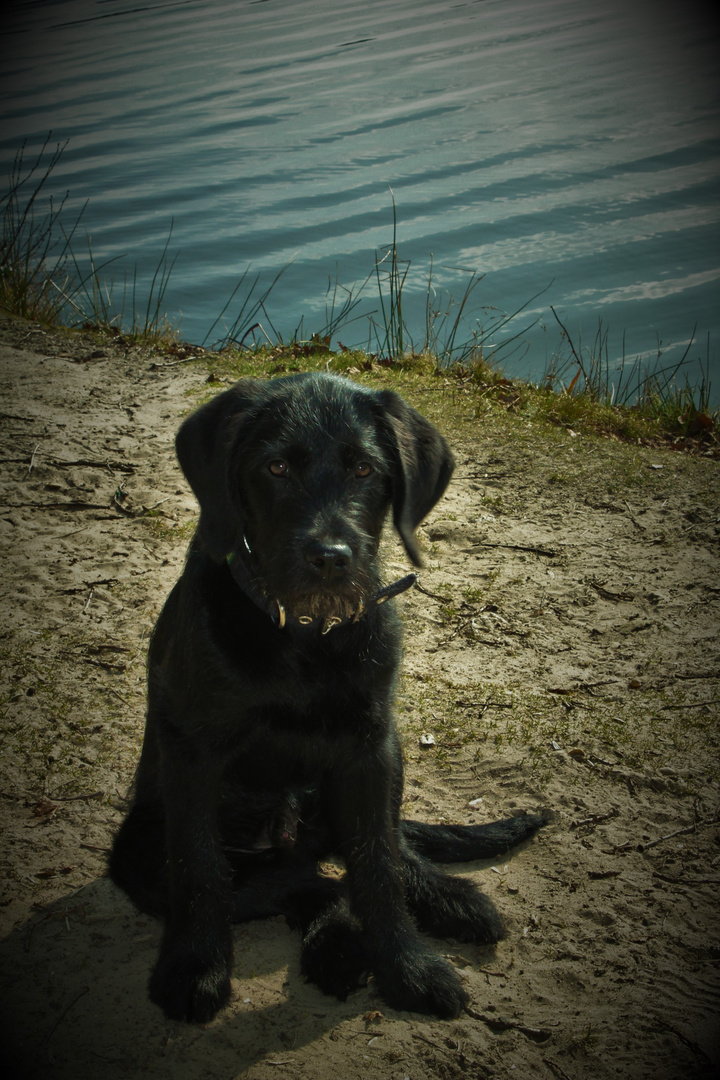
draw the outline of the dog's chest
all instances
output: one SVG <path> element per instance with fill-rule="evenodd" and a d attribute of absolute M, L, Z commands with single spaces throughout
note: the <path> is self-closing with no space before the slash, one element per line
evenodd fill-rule
<path fill-rule="evenodd" d="M 269 790 L 298 787 L 313 787 L 321 782 L 323 776 L 334 770 L 339 762 L 358 759 L 368 748 L 386 737 L 386 724 L 377 725 L 365 714 L 357 713 L 351 718 L 348 713 L 320 710 L 315 713 L 302 713 L 287 709 L 270 710 L 264 709 L 244 717 L 245 733 L 237 752 L 228 763 L 228 775 L 250 788 Z M 372 737 L 373 726 L 382 728 Z"/>

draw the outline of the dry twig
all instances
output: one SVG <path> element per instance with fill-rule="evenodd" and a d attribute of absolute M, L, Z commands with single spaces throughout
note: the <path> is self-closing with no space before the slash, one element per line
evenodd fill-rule
<path fill-rule="evenodd" d="M 465 1011 L 469 1016 L 482 1022 L 495 1031 L 516 1030 L 537 1042 L 541 1042 L 550 1038 L 552 1033 L 547 1029 L 537 1028 L 526 1025 L 521 1022 L 508 1018 L 481 1013 L 466 1005 Z"/>
<path fill-rule="evenodd" d="M 634 599 L 634 594 L 627 593 L 623 592 L 619 593 L 614 593 L 603 588 L 603 584 L 592 579 L 589 584 L 599 595 L 605 599 L 616 601 L 629 601 Z"/>
<path fill-rule="evenodd" d="M 606 813 L 602 814 L 595 814 L 591 815 L 587 818 L 571 822 L 570 827 L 572 829 L 580 828 L 590 826 L 594 826 L 604 821 L 617 817 L 619 812 L 615 807 Z"/>
<path fill-rule="evenodd" d="M 469 553 L 480 547 L 493 548 L 501 548 L 505 549 L 536 554 L 551 557 L 557 557 L 558 551 L 538 546 L 533 546 L 503 543 L 479 542 L 466 549 L 462 549 L 464 553 Z"/>
<path fill-rule="evenodd" d="M 550 1059 L 543 1058 L 543 1062 L 562 1080 L 570 1080 L 569 1075 L 557 1063 Z"/>
<path fill-rule="evenodd" d="M 639 531 L 644 532 L 646 528 L 640 524 L 636 519 L 630 506 L 627 500 L 623 500 L 627 510 L 630 519 L 633 524 Z"/>
<path fill-rule="evenodd" d="M 40 444 L 38 443 L 35 447 L 32 453 L 30 462 L 28 468 L 27 475 L 29 475 L 33 468 L 35 457 Z"/>
<path fill-rule="evenodd" d="M 643 843 L 637 845 L 637 851 L 644 852 L 664 842 L 677 836 L 693 833 L 700 827 L 711 826 L 720 823 L 720 818 L 716 817 L 715 818 L 695 821 L 692 825 L 682 828 L 643 844 Z"/>
<path fill-rule="evenodd" d="M 55 1032 L 68 1013 L 74 1006 L 85 994 L 89 993 L 90 987 L 86 986 L 80 991 L 79 991 L 62 1012 L 46 1036 L 41 1042 L 41 1045 L 47 1045 Z"/>

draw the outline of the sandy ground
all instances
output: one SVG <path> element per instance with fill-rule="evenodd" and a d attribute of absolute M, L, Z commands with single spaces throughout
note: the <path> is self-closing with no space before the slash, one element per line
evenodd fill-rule
<path fill-rule="evenodd" d="M 339 1004 L 300 978 L 298 941 L 281 919 L 236 928 L 233 1003 L 205 1027 L 169 1022 L 146 998 L 146 983 L 159 939 L 159 925 L 138 914 L 104 875 L 104 862 L 138 755 L 143 726 L 145 649 L 149 630 L 181 566 L 197 508 L 174 459 L 172 441 L 181 416 L 209 391 L 206 367 L 119 343 L 49 334 L 27 324 L 0 323 L 1 588 L 0 633 L 2 743 L 0 758 L 2 1043 L 14 1076 L 43 1080 L 147 1077 L 180 1080 L 381 1078 L 395 1080 L 507 1077 L 573 1078 L 686 1078 L 718 1076 L 720 809 L 718 741 L 720 474 L 716 458 L 592 439 L 516 416 L 485 412 L 461 384 L 407 389 L 411 400 L 444 429 L 458 453 L 458 470 L 449 492 L 421 530 L 429 561 L 418 588 L 402 602 L 407 626 L 404 686 L 399 707 L 407 754 L 407 813 L 432 820 L 482 821 L 522 808 L 549 807 L 555 818 L 532 843 L 497 864 L 462 869 L 482 882 L 508 920 L 509 938 L 494 949 L 437 942 L 463 973 L 473 1004 L 457 1021 L 443 1022 L 385 1008 L 370 985 Z M 406 565 L 396 544 L 388 540 L 389 573 Z"/>

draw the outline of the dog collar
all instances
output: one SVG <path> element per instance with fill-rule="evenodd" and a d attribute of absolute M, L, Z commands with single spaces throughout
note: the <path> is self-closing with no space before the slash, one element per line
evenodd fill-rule
<path fill-rule="evenodd" d="M 226 556 L 226 561 L 234 580 L 245 594 L 263 611 L 272 619 L 279 629 L 291 624 L 307 627 L 317 624 L 321 626 L 321 632 L 324 636 L 337 626 L 357 621 L 373 608 L 378 606 L 410 589 L 417 582 L 417 574 L 411 573 L 379 589 L 368 599 L 360 604 L 357 610 L 353 615 L 343 618 L 339 616 L 317 617 L 308 615 L 288 616 L 283 605 L 277 598 L 271 599 L 256 584 L 241 554 L 239 548 Z M 245 549 L 250 552 L 247 540 L 243 538 Z"/>

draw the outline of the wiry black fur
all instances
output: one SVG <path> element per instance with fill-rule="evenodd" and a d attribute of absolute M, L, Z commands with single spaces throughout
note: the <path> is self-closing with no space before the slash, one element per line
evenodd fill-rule
<path fill-rule="evenodd" d="M 266 382 L 244 379 L 184 422 L 176 441 L 180 463 L 200 502 L 201 516 L 184 571 L 161 613 L 150 646 L 147 726 L 131 809 L 116 836 L 109 873 L 141 910 L 164 918 L 164 934 L 149 994 L 172 1017 L 206 1022 L 230 999 L 231 922 L 282 914 L 303 933 L 302 970 L 322 989 L 343 998 L 371 972 L 389 1005 L 448 1017 L 457 1015 L 468 999 L 456 971 L 427 945 L 416 929 L 467 941 L 494 942 L 503 935 L 503 923 L 491 902 L 468 880 L 449 876 L 434 864 L 496 855 L 531 835 L 544 821 L 534 815 L 473 827 L 428 825 L 399 819 L 404 775 L 392 709 L 399 658 L 399 625 L 394 601 L 355 614 L 380 585 L 376 551 L 388 511 L 413 562 L 420 564 L 414 531 L 445 489 L 453 469 L 452 453 L 437 431 L 394 393 L 364 390 L 345 379 L 306 374 Z M 332 853 L 344 859 L 347 875 L 340 881 L 321 874 L 317 862 Z M 279 600 L 287 615 L 284 629 L 272 617 Z M 327 616 L 345 620 L 323 635 Z"/>

